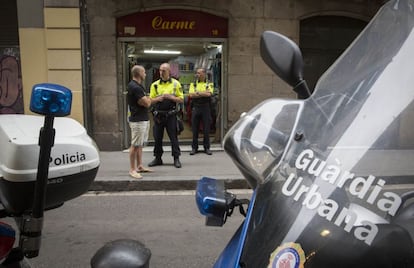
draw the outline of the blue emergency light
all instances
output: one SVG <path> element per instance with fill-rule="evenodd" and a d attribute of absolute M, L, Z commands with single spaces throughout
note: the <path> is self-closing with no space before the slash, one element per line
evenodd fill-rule
<path fill-rule="evenodd" d="M 55 137 L 55 130 L 53 126 L 54 117 L 62 117 L 70 114 L 72 101 L 72 92 L 67 88 L 60 85 L 48 83 L 41 83 L 33 86 L 30 104 L 30 110 L 35 113 L 40 114 L 45 116 L 44 124 L 39 133 L 39 144 L 40 148 L 36 180 L 33 198 L 33 204 L 31 218 L 25 226 L 26 230 L 20 234 L 29 237 L 22 241 L 20 246 L 23 250 L 24 256 L 31 258 L 38 256 L 40 248 L 41 233 L 43 225 L 43 217 L 46 199 L 46 189 L 48 181 L 49 161 Z"/>
<path fill-rule="evenodd" d="M 222 218 L 226 211 L 227 204 L 225 196 L 225 189 L 224 182 L 222 181 L 206 177 L 201 178 L 197 183 L 196 196 L 196 202 L 200 213 L 206 216 L 211 217 L 218 217 Z"/>
<path fill-rule="evenodd" d="M 63 86 L 55 84 L 49 83 L 41 83 L 33 86 L 32 91 L 30 106 L 30 110 L 35 113 L 45 115 L 51 115 L 57 117 L 61 117 L 69 115 L 71 111 L 72 97 L 72 92 L 67 88 Z"/>

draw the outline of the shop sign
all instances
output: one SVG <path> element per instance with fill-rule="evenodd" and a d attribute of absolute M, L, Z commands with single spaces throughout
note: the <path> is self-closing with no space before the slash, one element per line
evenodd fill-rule
<path fill-rule="evenodd" d="M 226 38 L 228 34 L 228 19 L 200 11 L 172 9 L 166 9 L 164 10 L 155 10 L 144 12 L 138 12 L 117 18 L 117 36 L 120 37 L 199 37 L 222 38 Z"/>

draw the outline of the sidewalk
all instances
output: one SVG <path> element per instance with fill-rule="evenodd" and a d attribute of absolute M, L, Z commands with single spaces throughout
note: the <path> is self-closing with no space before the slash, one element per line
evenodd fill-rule
<path fill-rule="evenodd" d="M 224 180 L 228 189 L 248 189 L 249 187 L 240 172 L 227 154 L 223 150 L 220 145 L 212 145 L 211 150 L 214 155 L 207 155 L 202 152 L 190 157 L 191 146 L 180 145 L 181 153 L 180 160 L 182 164 L 182 168 L 175 168 L 173 165 L 173 158 L 171 155 L 171 150 L 169 146 L 164 147 L 163 161 L 165 165 L 152 167 L 155 171 L 151 173 L 142 173 L 143 179 L 134 179 L 129 176 L 129 157 L 128 150 L 122 151 L 100 152 L 101 162 L 97 176 L 89 189 L 92 191 L 154 191 L 177 190 L 195 190 L 197 181 L 204 176 Z M 144 149 L 143 160 L 145 167 L 153 158 L 153 147 L 149 146 Z"/>

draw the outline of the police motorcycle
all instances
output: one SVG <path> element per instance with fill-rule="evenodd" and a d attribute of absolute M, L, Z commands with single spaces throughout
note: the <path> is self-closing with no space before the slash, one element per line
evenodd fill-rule
<path fill-rule="evenodd" d="M 9 223 L 0 220 L 0 267 L 30 267 L 29 259 L 38 256 L 41 244 L 41 237 L 45 210 L 58 208 L 65 202 L 85 193 L 96 176 L 100 162 L 98 149 L 95 143 L 88 135 L 84 127 L 75 120 L 63 117 L 70 114 L 72 98 L 72 94 L 70 90 L 60 85 L 44 83 L 33 86 L 30 107 L 31 112 L 44 116 L 15 114 L 11 115 L 0 115 L 0 218 L 14 218 L 18 231 Z"/>
<path fill-rule="evenodd" d="M 29 259 L 37 257 L 41 248 L 42 231 L 45 211 L 58 208 L 65 202 L 75 198 L 87 192 L 97 173 L 100 164 L 99 149 L 93 140 L 87 133 L 84 127 L 75 120 L 63 117 L 70 114 L 72 101 L 72 92 L 67 88 L 60 85 L 48 83 L 33 85 L 30 106 L 30 111 L 43 116 L 14 114 L 0 116 L 0 267 L 18 268 L 31 266 Z M 105 243 L 92 257 L 90 263 L 92 268 L 113 267 L 130 267 L 145 268 L 149 267 L 151 252 L 144 244 L 139 241 L 130 239 L 119 239 Z M 15 221 L 18 231 L 8 222 L 1 219 L 11 217 Z"/>
<path fill-rule="evenodd" d="M 223 141 L 224 148 L 250 185 L 253 192 L 246 211 L 245 220 L 237 230 L 215 263 L 214 267 L 341 268 L 405 268 L 414 267 L 414 123 L 414 77 L 412 73 L 414 54 L 414 0 L 393 0 L 385 4 L 351 45 L 325 73 L 320 79 L 309 98 L 300 100 L 268 99 L 243 115 L 228 132 Z M 275 32 L 265 31 L 260 40 L 261 56 L 268 66 L 302 96 L 306 96 L 309 92 L 302 75 L 302 58 L 299 48 L 291 40 Z M 246 202 L 226 190 L 222 181 L 204 177 L 199 180 L 195 197 L 200 212 L 206 216 L 206 224 L 220 226 L 226 222 L 237 207 L 243 207 Z"/>

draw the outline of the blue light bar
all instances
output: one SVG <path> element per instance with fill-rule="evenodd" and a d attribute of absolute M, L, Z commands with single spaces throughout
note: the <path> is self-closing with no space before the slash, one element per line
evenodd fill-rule
<path fill-rule="evenodd" d="M 71 111 L 72 97 L 72 92 L 67 88 L 63 86 L 55 84 L 47 83 L 43 83 L 41 84 L 37 84 L 33 86 L 32 91 L 30 106 L 30 110 L 35 113 L 45 115 L 51 115 L 56 117 L 60 117 L 69 115 Z"/>
<path fill-rule="evenodd" d="M 206 177 L 201 178 L 197 183 L 196 196 L 196 202 L 199 210 L 201 214 L 211 217 L 223 217 L 226 210 L 225 190 L 224 183 L 225 182 L 214 179 Z"/>

